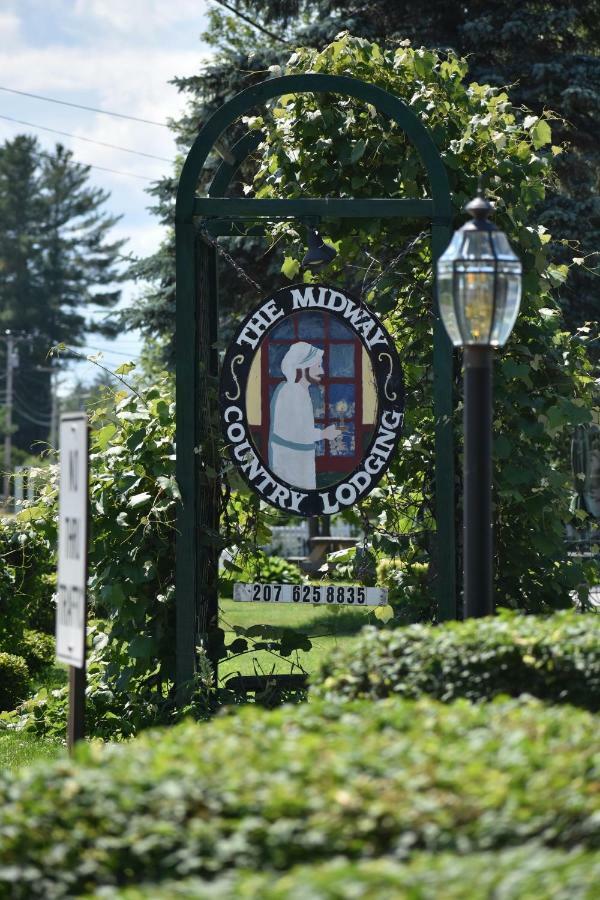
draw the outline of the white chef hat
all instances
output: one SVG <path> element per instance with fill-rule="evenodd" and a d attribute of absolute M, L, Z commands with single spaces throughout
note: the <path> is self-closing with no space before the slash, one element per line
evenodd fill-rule
<path fill-rule="evenodd" d="M 324 354 L 323 350 L 313 346 L 306 342 L 300 341 L 292 345 L 283 358 L 281 364 L 281 370 L 288 382 L 290 381 L 294 382 L 297 369 L 301 369 L 313 366 L 321 362 Z"/>

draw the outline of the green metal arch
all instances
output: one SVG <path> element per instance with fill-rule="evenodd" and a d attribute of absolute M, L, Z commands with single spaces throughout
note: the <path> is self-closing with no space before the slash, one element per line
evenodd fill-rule
<path fill-rule="evenodd" d="M 256 150 L 260 142 L 265 137 L 260 131 L 250 131 L 243 136 L 231 149 L 231 151 L 234 161 L 229 161 L 223 160 L 218 168 L 208 189 L 208 195 L 211 197 L 223 197 L 227 189 L 232 178 L 247 157 L 249 155 Z"/>
<path fill-rule="evenodd" d="M 340 93 L 370 104 L 396 122 L 403 130 L 418 152 L 429 178 L 436 216 L 450 218 L 452 214 L 448 177 L 439 153 L 428 131 L 408 105 L 384 89 L 349 76 L 338 76 L 312 73 L 289 75 L 267 80 L 242 91 L 217 110 L 202 127 L 187 156 L 179 181 L 176 204 L 176 223 L 191 223 L 194 213 L 194 198 L 198 180 L 209 154 L 218 138 L 233 122 L 250 109 L 282 94 L 312 92 Z"/>
<path fill-rule="evenodd" d="M 212 377 L 218 377 L 218 361 L 214 347 L 217 331 L 218 273 L 216 250 L 197 237 L 194 220 L 200 202 L 196 197 L 197 184 L 208 157 L 219 137 L 233 122 L 250 109 L 284 93 L 325 92 L 353 97 L 373 106 L 400 126 L 419 154 L 429 179 L 431 199 L 381 200 L 337 200 L 340 215 L 347 215 L 347 204 L 368 207 L 368 215 L 412 216 L 417 206 L 419 216 L 430 219 L 432 227 L 432 251 L 434 263 L 449 242 L 452 208 L 447 173 L 430 134 L 407 104 L 385 90 L 352 77 L 309 73 L 267 80 L 242 91 L 213 114 L 200 131 L 185 160 L 178 186 L 176 205 L 176 330 L 177 352 L 176 408 L 177 479 L 182 494 L 177 513 L 176 569 L 176 659 L 178 695 L 184 698 L 194 675 L 196 647 L 201 643 L 210 649 L 209 612 L 218 608 L 207 581 L 205 562 L 213 552 L 203 539 L 203 528 L 215 528 L 207 501 L 201 499 L 202 489 L 195 448 L 205 440 L 206 418 L 201 422 L 200 407 L 206 404 L 206 390 L 199 390 Z M 433 333 L 435 429 L 436 437 L 435 480 L 436 484 L 437 560 L 439 617 L 445 619 L 456 616 L 452 412 L 452 350 L 436 309 Z M 233 147 L 233 160 L 221 164 L 210 185 L 208 204 L 220 201 L 228 209 L 239 208 L 239 202 L 223 198 L 232 176 L 248 154 L 256 148 L 260 136 L 251 131 Z M 243 212 L 276 218 L 297 214 L 298 201 L 252 200 Z M 306 198 L 301 206 L 325 214 L 336 205 L 326 199 Z"/>

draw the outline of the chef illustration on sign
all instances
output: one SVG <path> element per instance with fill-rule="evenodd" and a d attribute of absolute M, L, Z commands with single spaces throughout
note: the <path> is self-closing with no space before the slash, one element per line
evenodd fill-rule
<path fill-rule="evenodd" d="M 270 408 L 269 463 L 272 470 L 279 478 L 291 485 L 306 489 L 316 489 L 316 460 L 315 443 L 322 440 L 334 441 L 342 432 L 333 425 L 322 428 L 315 427 L 313 403 L 309 391 L 310 384 L 318 385 L 324 373 L 323 364 L 324 351 L 303 341 L 293 343 L 281 361 L 281 370 L 286 380 L 277 386 L 272 398 Z"/>

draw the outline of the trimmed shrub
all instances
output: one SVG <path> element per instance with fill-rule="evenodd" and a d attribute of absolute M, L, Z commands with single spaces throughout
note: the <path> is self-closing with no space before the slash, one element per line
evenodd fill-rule
<path fill-rule="evenodd" d="M 48 475 L 48 480 L 36 505 L 26 507 L 15 518 L 0 518 L 0 646 L 7 646 L 27 628 L 53 634 L 55 625 L 55 604 L 53 600 L 56 578 L 56 523 L 53 510 L 44 519 L 41 514 L 56 493 L 55 481 L 56 472 L 53 466 Z"/>
<path fill-rule="evenodd" d="M 0 711 L 12 710 L 18 703 L 26 697 L 29 681 L 29 673 L 25 660 L 20 656 L 0 651 Z"/>
<path fill-rule="evenodd" d="M 479 853 L 520 847 L 528 842 L 559 851 L 596 849 L 600 843 L 600 759 L 597 753 L 597 721 L 590 713 L 570 707 L 546 707 L 536 701 L 506 701 L 476 706 L 463 701 L 447 706 L 428 699 L 412 702 L 393 699 L 374 704 L 365 700 L 347 704 L 314 703 L 270 712 L 250 706 L 200 725 L 188 722 L 164 731 L 149 732 L 126 744 L 80 746 L 76 759 L 22 769 L 15 777 L 0 776 L 0 876 L 15 898 L 60 897 L 96 892 L 101 885 L 127 886 L 190 877 L 213 879 L 237 869 L 263 872 L 288 870 L 295 865 L 318 865 L 332 858 L 355 861 L 388 857 L 403 861 L 420 852 Z"/>
<path fill-rule="evenodd" d="M 417 625 L 391 631 L 367 627 L 350 647 L 339 644 L 314 678 L 313 695 L 347 699 L 368 697 L 376 699 L 392 695 L 415 698 L 425 694 L 446 701 L 461 697 L 476 701 L 487 700 L 501 694 L 516 696 L 525 693 L 554 702 L 567 702 L 592 710 L 600 710 L 600 616 L 566 611 L 546 617 L 526 616 L 505 612 L 496 617 L 448 623 L 436 627 Z"/>
<path fill-rule="evenodd" d="M 31 630 L 25 630 L 19 649 L 27 664 L 28 669 L 32 675 L 37 675 L 45 668 L 53 663 L 55 656 L 55 639 L 50 635 L 43 632 Z"/>
<path fill-rule="evenodd" d="M 240 566 L 226 562 L 226 567 L 219 580 L 220 596 L 224 598 L 233 598 L 233 586 L 234 582 L 287 583 L 297 583 L 303 580 L 303 576 L 297 566 L 278 556 L 268 555 L 259 549 L 245 561 L 244 565 Z"/>
<path fill-rule="evenodd" d="M 459 856 L 452 854 L 418 854 L 410 862 L 403 864 L 388 859 L 353 862 L 338 860 L 314 866 L 298 866 L 286 873 L 237 872 L 211 882 L 193 879 L 103 891 L 102 897 L 123 900 L 169 900 L 182 897 L 188 900 L 224 900 L 228 898 L 260 898 L 264 900 L 336 900 L 340 898 L 410 898 L 417 900 L 465 900 L 467 884 L 469 900 L 489 900 L 492 896 L 510 900 L 549 898 L 556 900 L 592 897 L 600 881 L 600 859 L 597 853 L 552 851 L 534 844 L 515 850 Z"/>

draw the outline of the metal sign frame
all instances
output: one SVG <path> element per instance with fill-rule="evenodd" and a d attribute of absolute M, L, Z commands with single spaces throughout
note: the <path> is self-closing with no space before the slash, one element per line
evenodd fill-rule
<path fill-rule="evenodd" d="M 452 208 L 447 173 L 430 133 L 406 103 L 383 89 L 353 77 L 313 74 L 276 77 L 247 88 L 218 109 L 202 127 L 189 152 L 180 176 L 176 204 L 176 412 L 177 478 L 181 494 L 177 517 L 176 579 L 176 678 L 180 697 L 195 675 L 196 646 L 205 645 L 210 656 L 214 629 L 218 627 L 218 590 L 219 483 L 206 472 L 218 469 L 215 411 L 210 394 L 218 379 L 218 266 L 215 248 L 201 238 L 201 227 L 214 237 L 248 233 L 246 225 L 257 220 L 351 218 L 416 218 L 431 222 L 433 267 L 451 238 Z M 430 181 L 431 198 L 394 199 L 301 198 L 288 200 L 232 198 L 225 196 L 234 173 L 265 136 L 253 130 L 240 139 L 216 171 L 206 197 L 196 196 L 198 182 L 211 151 L 225 130 L 248 111 L 280 95 L 306 92 L 340 94 L 372 105 L 400 127 L 417 150 Z M 438 613 L 441 620 L 456 618 L 455 522 L 452 372 L 452 348 L 439 316 L 434 291 L 433 368 L 434 375 L 436 555 Z M 210 468 L 201 468 L 199 446 Z M 252 227 L 251 234 L 262 234 L 261 228 Z"/>

